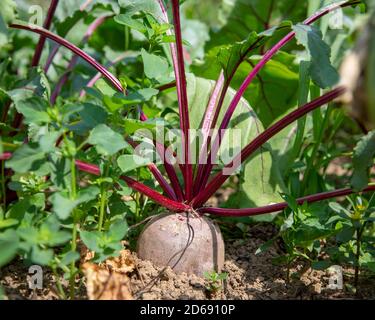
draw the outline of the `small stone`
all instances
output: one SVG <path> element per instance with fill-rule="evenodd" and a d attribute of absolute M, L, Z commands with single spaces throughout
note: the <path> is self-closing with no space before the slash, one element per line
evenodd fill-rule
<path fill-rule="evenodd" d="M 194 287 L 200 287 L 204 286 L 205 282 L 203 279 L 197 278 L 194 278 L 190 279 L 190 285 L 192 285 Z"/>

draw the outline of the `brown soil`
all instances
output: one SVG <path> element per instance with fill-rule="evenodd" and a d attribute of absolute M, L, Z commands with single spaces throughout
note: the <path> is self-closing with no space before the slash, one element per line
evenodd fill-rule
<path fill-rule="evenodd" d="M 138 259 L 134 253 L 132 254 L 134 267 L 130 267 L 127 274 L 130 280 L 125 282 L 134 299 L 260 299 L 264 300 L 285 299 L 375 299 L 375 280 L 363 277 L 360 284 L 360 289 L 356 296 L 346 286 L 352 282 L 353 270 L 344 269 L 344 290 L 328 290 L 329 275 L 327 271 L 318 271 L 307 268 L 301 263 L 296 263 L 291 269 L 291 278 L 290 283 L 286 284 L 286 271 L 285 267 L 273 265 L 272 259 L 280 254 L 280 248 L 274 247 L 264 253 L 255 256 L 256 249 L 263 243 L 272 236 L 274 231 L 272 225 L 259 225 L 251 227 L 249 237 L 245 239 L 227 240 L 225 270 L 229 274 L 217 293 L 211 293 L 206 289 L 207 280 L 191 275 L 182 274 L 177 276 L 170 267 L 166 268 L 155 267 L 151 262 Z M 43 290 L 29 290 L 27 279 L 28 269 L 19 261 L 0 270 L 0 283 L 5 290 L 8 299 L 58 299 L 54 276 L 45 269 Z M 77 284 L 81 289 L 77 299 L 87 299 L 86 290 L 86 278 L 82 277 Z M 67 286 L 66 280 L 62 285 Z M 130 263 L 127 259 L 127 268 Z"/>

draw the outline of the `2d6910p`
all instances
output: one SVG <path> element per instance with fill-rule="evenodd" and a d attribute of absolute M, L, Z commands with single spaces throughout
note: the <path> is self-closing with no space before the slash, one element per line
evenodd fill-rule
<path fill-rule="evenodd" d="M 190 305 L 188 304 L 183 307 L 185 307 L 184 314 L 187 315 L 195 315 L 199 314 L 204 315 L 211 315 L 215 314 L 220 315 L 229 315 L 235 310 L 235 306 L 233 305 L 196 305 L 192 304 Z"/>

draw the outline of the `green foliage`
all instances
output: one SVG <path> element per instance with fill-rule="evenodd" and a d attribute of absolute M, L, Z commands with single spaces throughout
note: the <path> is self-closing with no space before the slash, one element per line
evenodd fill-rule
<path fill-rule="evenodd" d="M 336 84 L 339 80 L 339 76 L 335 68 L 332 66 L 330 61 L 331 51 L 330 47 L 322 40 L 322 35 L 320 31 L 315 28 L 311 26 L 307 26 L 302 24 L 298 24 L 292 27 L 295 32 L 297 40 L 304 46 L 307 48 L 311 57 L 311 63 L 310 68 L 311 78 L 315 84 L 324 89 L 324 88 L 331 87 Z"/>
<path fill-rule="evenodd" d="M 122 136 L 104 124 L 100 124 L 92 130 L 88 139 L 88 143 L 89 143 L 95 146 L 97 151 L 101 154 L 105 156 L 110 156 L 125 148 L 127 145 Z"/>
<path fill-rule="evenodd" d="M 119 167 L 123 173 L 125 173 L 147 165 L 152 162 L 150 162 L 150 160 L 144 158 L 136 155 L 121 155 L 117 160 Z"/>
<path fill-rule="evenodd" d="M 353 174 L 351 182 L 353 188 L 357 190 L 361 190 L 367 186 L 369 178 L 369 171 L 372 166 L 374 162 L 375 148 L 375 131 L 372 131 L 360 140 L 354 150 L 353 161 Z"/>
<path fill-rule="evenodd" d="M 64 220 L 68 218 L 76 207 L 83 203 L 85 203 L 89 201 L 94 200 L 99 193 L 99 189 L 93 186 L 88 188 L 87 188 L 78 193 L 77 197 L 75 199 L 71 199 L 67 193 L 63 192 L 57 192 L 53 194 L 50 198 L 51 203 L 53 207 L 53 210 L 59 218 L 59 219 Z"/>
<path fill-rule="evenodd" d="M 222 272 L 223 273 L 218 273 L 215 271 L 207 272 L 206 270 L 204 273 L 204 278 L 206 279 L 207 283 L 206 290 L 212 294 L 214 294 L 222 289 L 222 282 L 226 280 L 228 275 L 228 273 Z"/>
<path fill-rule="evenodd" d="M 18 251 L 18 247 L 19 239 L 17 233 L 13 230 L 10 229 L 0 234 L 0 267 L 4 266 L 14 258 Z"/>
<path fill-rule="evenodd" d="M 95 256 L 93 261 L 98 262 L 103 261 L 109 257 L 117 256 L 122 248 L 123 248 L 120 242 L 126 235 L 128 231 L 128 226 L 126 222 L 118 220 L 112 223 L 108 231 L 104 232 L 94 231 L 81 231 L 80 234 L 82 240 L 87 247 L 91 250 L 95 252 Z"/>

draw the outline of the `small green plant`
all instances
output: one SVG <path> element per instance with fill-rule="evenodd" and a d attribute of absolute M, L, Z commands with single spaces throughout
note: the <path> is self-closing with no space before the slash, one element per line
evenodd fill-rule
<path fill-rule="evenodd" d="M 373 197 L 368 201 L 362 196 L 348 197 L 349 204 L 348 208 L 335 202 L 329 204 L 334 214 L 331 217 L 326 224 L 327 227 L 335 230 L 337 246 L 328 247 L 327 252 L 329 253 L 331 261 L 326 261 L 327 264 L 333 264 L 336 262 L 343 264 L 348 264 L 354 267 L 354 288 L 358 289 L 360 269 L 366 270 L 375 273 L 375 262 L 374 235 L 373 228 L 368 228 L 375 222 L 375 198 Z"/>
<path fill-rule="evenodd" d="M 210 294 L 214 294 L 221 290 L 222 288 L 222 281 L 226 280 L 228 275 L 226 272 L 218 273 L 216 271 L 212 271 L 210 272 L 206 272 L 205 271 L 204 276 L 207 282 L 206 289 Z"/>
<path fill-rule="evenodd" d="M 317 256 L 321 250 L 320 240 L 328 237 L 332 234 L 332 230 L 323 223 L 328 219 L 328 213 L 321 204 L 318 206 L 305 203 L 298 205 L 297 201 L 291 196 L 283 194 L 282 196 L 290 207 L 284 211 L 284 216 L 280 216 L 276 221 L 279 226 L 279 232 L 274 238 L 268 241 L 259 248 L 256 252 L 256 255 L 268 249 L 277 239 L 281 238 L 285 248 L 285 253 L 274 259 L 274 264 L 286 265 L 286 282 L 290 283 L 290 270 L 292 263 L 301 258 L 311 263 Z"/>

